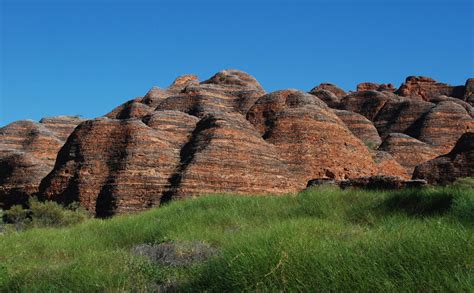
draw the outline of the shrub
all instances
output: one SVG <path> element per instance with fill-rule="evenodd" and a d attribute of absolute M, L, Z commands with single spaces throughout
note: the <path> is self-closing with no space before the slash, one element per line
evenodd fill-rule
<path fill-rule="evenodd" d="M 378 147 L 378 146 L 377 142 L 371 141 L 363 141 L 366 146 L 370 149 L 372 150 L 376 150 Z"/>
<path fill-rule="evenodd" d="M 29 224 L 30 220 L 28 216 L 29 211 L 25 209 L 20 205 L 15 205 L 5 212 L 5 219 L 7 223 L 10 223 L 14 225 L 16 231 L 18 231 L 22 230 Z"/>
<path fill-rule="evenodd" d="M 87 212 L 76 204 L 72 204 L 66 208 L 62 206 L 55 202 L 49 201 L 41 202 L 36 199 L 31 199 L 29 203 L 30 207 L 31 219 L 32 225 L 35 227 L 57 227 L 68 226 L 79 223 L 90 217 Z"/>

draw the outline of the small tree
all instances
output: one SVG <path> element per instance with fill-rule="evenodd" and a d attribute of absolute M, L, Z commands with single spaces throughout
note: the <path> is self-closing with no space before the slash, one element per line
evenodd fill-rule
<path fill-rule="evenodd" d="M 17 232 L 23 230 L 28 223 L 29 222 L 28 213 L 29 211 L 25 209 L 20 205 L 15 205 L 5 212 L 5 217 L 7 222 L 13 224 Z"/>

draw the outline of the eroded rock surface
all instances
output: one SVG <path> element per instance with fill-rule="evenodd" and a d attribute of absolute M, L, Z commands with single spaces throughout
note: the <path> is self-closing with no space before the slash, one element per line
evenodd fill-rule
<path fill-rule="evenodd" d="M 457 98 L 462 98 L 464 94 L 464 86 L 452 86 L 444 83 L 440 83 L 431 78 L 427 77 L 419 76 L 411 76 L 407 77 L 405 83 L 398 89 L 396 93 L 403 96 L 420 99 L 428 101 L 440 95 L 444 95 Z"/>
<path fill-rule="evenodd" d="M 196 75 L 182 75 L 166 88 L 153 87 L 142 97 L 138 97 L 122 104 L 101 118 L 85 121 L 68 117 L 46 118 L 39 123 L 19 121 L 0 129 L 0 209 L 18 202 L 23 203 L 36 192 L 41 199 L 58 201 L 64 204 L 76 201 L 100 217 L 142 210 L 171 200 L 210 193 L 257 194 L 281 194 L 300 191 L 313 177 L 323 181 L 350 182 L 354 186 L 405 186 L 417 165 L 415 173 L 431 182 L 442 182 L 440 178 L 452 171 L 454 177 L 472 173 L 470 151 L 454 145 L 469 145 L 463 134 L 474 131 L 472 105 L 474 81 L 470 78 L 464 86 L 452 86 L 422 77 L 411 77 L 397 90 L 390 84 L 360 83 L 356 91 L 347 93 L 334 84 L 322 83 L 308 93 L 291 89 L 267 93 L 253 76 L 238 70 L 224 70 L 201 82 Z M 432 170 L 434 179 L 428 175 Z"/>
<path fill-rule="evenodd" d="M 30 196 L 37 192 L 41 179 L 47 175 L 53 168 L 56 157 L 59 150 L 73 129 L 83 120 L 79 118 L 62 116 L 41 119 L 40 123 L 26 120 L 14 122 L 0 129 L 0 208 L 5 209 L 17 204 L 25 204 Z"/>
<path fill-rule="evenodd" d="M 326 90 L 333 93 L 335 95 L 340 98 L 344 97 L 346 94 L 346 92 L 335 84 L 327 83 L 321 83 L 321 84 L 313 88 L 310 92 L 315 92 L 319 90 Z"/>
<path fill-rule="evenodd" d="M 371 149 L 376 149 L 382 142 L 377 130 L 371 121 L 359 114 L 354 112 L 343 110 L 335 110 L 336 115 L 344 122 L 354 135 L 362 141 Z"/>
<path fill-rule="evenodd" d="M 365 91 L 369 90 L 382 91 L 395 92 L 396 90 L 393 84 L 381 84 L 369 82 L 365 82 L 357 85 L 357 91 Z"/>
<path fill-rule="evenodd" d="M 370 152 L 363 142 L 354 136 L 338 116 L 323 102 L 313 95 L 294 90 L 285 90 L 272 93 L 260 98 L 250 110 L 247 116 L 248 120 L 252 123 L 266 141 L 275 146 L 280 157 L 288 164 L 291 172 L 295 175 L 303 188 L 309 179 L 327 177 L 336 179 L 375 174 L 377 170 L 376 164 L 371 158 Z"/>
<path fill-rule="evenodd" d="M 422 179 L 426 180 L 431 184 L 440 184 L 445 185 L 454 182 L 457 178 L 474 176 L 474 132 L 469 132 L 464 134 L 463 134 L 454 147 L 448 154 L 437 157 L 416 167 L 413 176 L 414 179 Z"/>
<path fill-rule="evenodd" d="M 474 130 L 474 120 L 469 114 L 464 107 L 456 103 L 450 101 L 446 101 L 438 104 L 421 117 L 408 133 L 414 137 L 430 145 L 439 154 L 444 154 L 448 152 L 453 148 L 457 141 L 463 134 Z"/>
<path fill-rule="evenodd" d="M 379 150 L 388 152 L 404 167 L 407 175 L 411 177 L 415 167 L 420 164 L 432 159 L 438 156 L 438 153 L 429 145 L 405 134 L 399 133 L 390 133 L 385 139 L 379 149 Z"/>

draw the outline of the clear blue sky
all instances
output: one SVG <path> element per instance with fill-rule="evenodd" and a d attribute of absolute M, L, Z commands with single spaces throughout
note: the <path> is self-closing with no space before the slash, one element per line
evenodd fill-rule
<path fill-rule="evenodd" d="M 463 84 L 467 78 L 474 75 L 474 57 L 473 34 L 474 16 L 472 0 L 328 1 L 116 1 L 110 0 L 84 1 L 1 0 L 1 79 L 0 126 L 19 119 L 39 119 L 46 116 L 79 114 L 89 118 L 103 115 L 124 101 L 145 94 L 152 85 L 167 86 L 176 76 L 193 72 L 203 79 L 222 69 L 235 68 L 247 71 L 258 79 L 267 91 L 288 88 L 307 90 L 322 82 L 333 82 L 348 90 L 363 81 L 390 82 L 399 85 L 407 75 L 426 75 L 451 84 Z"/>

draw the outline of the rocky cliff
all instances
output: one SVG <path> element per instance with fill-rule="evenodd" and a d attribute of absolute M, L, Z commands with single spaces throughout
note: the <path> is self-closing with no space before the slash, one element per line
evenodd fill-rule
<path fill-rule="evenodd" d="M 468 153 L 458 145 L 466 145 L 466 133 L 474 131 L 472 100 L 473 82 L 470 78 L 464 86 L 450 86 L 425 77 L 409 77 L 398 90 L 392 84 L 360 83 L 354 92 L 346 92 L 334 84 L 322 83 L 308 92 L 292 89 L 267 93 L 254 77 L 239 70 L 223 70 L 203 82 L 194 75 L 179 76 L 168 88 L 153 87 L 142 97 L 135 98 L 117 107 L 103 117 L 85 121 L 68 117 L 48 118 L 37 123 L 29 121 L 15 122 L 0 129 L 0 208 L 7 208 L 13 204 L 24 203 L 32 195 L 66 204 L 76 201 L 99 216 L 142 210 L 175 199 L 209 193 L 230 193 L 247 195 L 292 193 L 303 189 L 312 178 L 343 180 L 382 175 L 408 179 L 413 176 L 438 183 L 430 174 L 441 174 L 447 159 L 452 164 L 453 176 L 474 176 Z M 441 165 L 433 158 L 447 156 Z"/>

